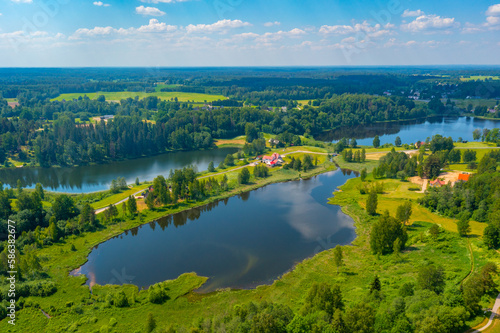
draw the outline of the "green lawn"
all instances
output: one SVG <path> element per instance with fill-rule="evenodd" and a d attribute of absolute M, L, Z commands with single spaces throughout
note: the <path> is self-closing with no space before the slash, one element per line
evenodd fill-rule
<path fill-rule="evenodd" d="M 194 93 L 178 92 L 156 92 L 152 93 L 138 92 L 98 92 L 96 93 L 90 93 L 86 94 L 78 93 L 63 94 L 52 100 L 57 100 L 57 101 L 78 99 L 78 97 L 85 95 L 91 99 L 97 99 L 97 96 L 104 95 L 107 101 L 119 101 L 122 99 L 130 98 L 134 98 L 137 96 L 141 99 L 150 96 L 156 96 L 163 100 L 169 100 L 177 97 L 180 102 L 192 101 L 196 103 L 211 102 L 217 100 L 222 100 L 227 98 L 221 95 L 214 95 Z"/>

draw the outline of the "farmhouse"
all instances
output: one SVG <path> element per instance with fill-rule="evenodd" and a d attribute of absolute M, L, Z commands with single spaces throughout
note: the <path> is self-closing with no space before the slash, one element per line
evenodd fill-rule
<path fill-rule="evenodd" d="M 283 164 L 283 160 L 280 154 L 276 153 L 274 153 L 270 156 L 263 156 L 262 161 L 268 165 L 273 167 L 279 165 Z"/>
<path fill-rule="evenodd" d="M 429 182 L 429 186 L 434 187 L 440 187 L 446 185 L 446 182 L 442 180 L 437 179 Z"/>

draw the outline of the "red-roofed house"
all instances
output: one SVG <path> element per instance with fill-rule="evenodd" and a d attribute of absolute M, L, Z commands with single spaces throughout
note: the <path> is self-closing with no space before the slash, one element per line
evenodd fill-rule
<path fill-rule="evenodd" d="M 283 160 L 280 154 L 276 153 L 274 153 L 270 156 L 263 156 L 262 161 L 268 165 L 273 166 L 279 165 L 283 163 Z"/>
<path fill-rule="evenodd" d="M 458 181 L 463 181 L 465 182 L 469 180 L 470 176 L 470 174 L 459 174 L 458 179 Z"/>
<path fill-rule="evenodd" d="M 434 187 L 440 187 L 446 185 L 446 182 L 442 180 L 437 179 L 429 182 L 429 186 Z"/>

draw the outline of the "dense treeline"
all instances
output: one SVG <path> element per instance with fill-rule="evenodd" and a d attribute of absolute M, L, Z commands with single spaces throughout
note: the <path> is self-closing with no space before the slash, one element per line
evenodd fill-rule
<path fill-rule="evenodd" d="M 227 107 L 215 109 L 204 108 L 194 109 L 186 104 L 182 105 L 176 102 L 160 101 L 154 96 L 142 100 L 132 99 L 123 100 L 120 104 L 106 103 L 102 100 L 92 101 L 86 98 L 77 101 L 40 103 L 32 107 L 17 107 L 14 111 L 18 116 L 10 119 L 2 118 L 0 125 L 2 144 L 0 154 L 0 162 L 4 161 L 6 156 L 16 155 L 26 161 L 33 159 L 42 166 L 99 163 L 109 160 L 115 160 L 156 154 L 170 150 L 185 150 L 202 149 L 212 147 L 212 138 L 227 138 L 245 134 L 245 124 L 253 124 L 257 132 L 279 134 L 279 140 L 287 144 L 301 144 L 297 135 L 316 135 L 333 128 L 381 121 L 412 118 L 429 115 L 433 112 L 424 106 L 416 106 L 414 102 L 401 98 L 378 97 L 366 95 L 342 95 L 333 97 L 318 107 L 305 106 L 302 110 L 292 109 L 285 112 L 270 112 L 266 110 L 247 107 Z M 76 123 L 77 116 L 84 120 L 92 116 L 105 114 L 116 115 L 113 119 L 92 123 Z M 145 121 L 144 118 L 152 117 L 153 113 L 156 122 Z M 54 122 L 41 121 L 41 117 Z"/>
<path fill-rule="evenodd" d="M 419 200 L 419 203 L 441 214 L 452 217 L 456 217 L 463 221 L 467 221 L 470 219 L 481 222 L 489 223 L 484 232 L 484 241 L 489 247 L 496 248 L 500 245 L 500 226 L 499 222 L 500 210 L 500 172 L 496 171 L 497 165 L 500 160 L 500 153 L 495 151 L 491 151 L 483 157 L 479 163 L 477 173 L 470 177 L 469 181 L 465 182 L 457 182 L 453 187 L 448 185 L 437 188 L 429 188 L 425 197 Z"/>

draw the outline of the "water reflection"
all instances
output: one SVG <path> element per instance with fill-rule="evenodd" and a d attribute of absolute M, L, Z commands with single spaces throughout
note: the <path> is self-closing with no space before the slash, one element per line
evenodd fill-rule
<path fill-rule="evenodd" d="M 227 154 L 237 152 L 236 148 L 223 148 L 219 149 L 190 152 L 181 152 L 169 153 L 156 156 L 102 165 L 83 166 L 70 168 L 22 168 L 0 169 L 0 181 L 11 187 L 16 187 L 18 178 L 23 187 L 33 188 L 37 182 L 41 183 L 47 190 L 74 193 L 80 193 L 107 190 L 112 180 L 123 176 L 129 184 L 134 182 L 137 176 L 141 181 L 150 180 L 161 174 L 167 175 L 171 169 L 181 168 L 191 164 L 197 166 L 200 171 L 206 169 L 212 160 L 216 166 L 223 161 Z"/>
<path fill-rule="evenodd" d="M 270 282 L 291 268 L 296 263 L 318 252 L 340 244 L 349 244 L 355 237 L 352 219 L 343 213 L 338 206 L 326 204 L 328 199 L 336 188 L 355 174 L 339 170 L 304 180 L 275 184 L 201 207 L 174 214 L 131 230 L 93 249 L 86 264 L 79 271 L 93 279 L 89 283 L 105 284 L 114 278 L 113 272 L 125 271 L 135 278 L 130 282 L 143 288 L 159 281 L 175 278 L 183 273 L 193 271 L 210 278 L 201 290 L 208 291 L 226 287 L 246 288 Z"/>
<path fill-rule="evenodd" d="M 373 139 L 376 135 L 380 135 L 381 144 L 390 143 L 394 143 L 396 137 L 399 136 L 403 143 L 414 143 L 417 141 L 425 141 L 426 137 L 431 137 L 436 134 L 440 134 L 444 136 L 451 136 L 455 141 L 460 137 L 464 140 L 473 141 L 472 133 L 475 129 L 492 128 L 500 127 L 500 120 L 488 120 L 466 117 L 432 117 L 430 118 L 417 120 L 385 123 L 379 123 L 367 125 L 362 125 L 350 127 L 344 127 L 324 133 L 316 138 L 323 141 L 337 141 L 344 137 L 349 138 L 356 138 L 358 145 L 373 145 Z"/>

